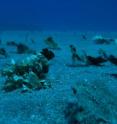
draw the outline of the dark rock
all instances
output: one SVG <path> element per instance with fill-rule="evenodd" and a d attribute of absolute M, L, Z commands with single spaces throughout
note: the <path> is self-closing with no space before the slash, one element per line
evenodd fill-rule
<path fill-rule="evenodd" d="M 16 48 L 17 46 L 17 52 L 18 54 L 31 53 L 35 53 L 35 51 L 30 49 L 29 47 L 24 44 L 21 43 L 17 44 Z"/>
<path fill-rule="evenodd" d="M 108 61 L 104 58 L 100 56 L 98 57 L 86 56 L 88 63 L 87 64 L 98 66 L 101 66 L 102 62 L 103 63 Z"/>
<path fill-rule="evenodd" d="M 112 73 L 114 74 L 108 74 L 111 76 L 117 79 L 117 74 L 115 73 L 116 74 Z"/>
<path fill-rule="evenodd" d="M 94 42 L 97 44 L 110 44 L 112 42 L 110 40 L 106 39 L 98 39 Z"/>
<path fill-rule="evenodd" d="M 78 120 L 77 115 L 79 113 L 81 113 L 85 111 L 83 107 L 82 106 L 78 106 L 78 103 L 68 103 L 68 104 L 64 112 L 66 120 L 67 118 L 68 120 L 68 124 L 83 124 L 79 121 L 81 120 Z"/>
<path fill-rule="evenodd" d="M 93 39 L 93 41 L 97 44 L 110 44 L 115 42 L 115 39 L 109 38 L 105 38 L 101 36 L 95 36 Z"/>
<path fill-rule="evenodd" d="M 17 46 L 17 43 L 14 41 L 8 41 L 6 44 L 6 45 L 11 46 Z"/>
<path fill-rule="evenodd" d="M 111 54 L 108 58 L 108 59 L 112 64 L 117 65 L 117 57 L 116 57 L 112 55 Z"/>
<path fill-rule="evenodd" d="M 82 35 L 81 36 L 83 40 L 87 40 L 86 34 L 85 36 L 84 34 Z"/>
<path fill-rule="evenodd" d="M 6 57 L 8 56 L 8 55 L 5 49 L 4 48 L 0 48 L 0 55 L 2 55 Z"/>
<path fill-rule="evenodd" d="M 68 46 L 70 47 L 72 56 L 72 60 L 73 62 L 80 61 L 82 60 L 78 54 L 77 51 L 76 47 L 73 45 Z"/>
<path fill-rule="evenodd" d="M 44 43 L 45 41 L 46 45 L 48 45 L 49 48 L 54 49 L 60 50 L 60 48 L 53 38 L 54 37 L 49 36 L 51 37 L 49 37 L 46 39 L 45 39 Z"/>
<path fill-rule="evenodd" d="M 50 60 L 55 57 L 55 54 L 50 50 L 46 48 L 44 49 L 42 49 L 41 53 L 49 60 Z"/>

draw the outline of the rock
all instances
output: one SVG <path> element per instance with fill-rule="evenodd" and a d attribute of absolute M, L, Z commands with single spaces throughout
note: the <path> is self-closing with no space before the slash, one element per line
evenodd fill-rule
<path fill-rule="evenodd" d="M 17 44 L 16 48 L 17 46 L 17 52 L 18 54 L 31 53 L 35 53 L 35 51 L 30 49 L 29 47 L 24 44 L 21 43 Z"/>
<path fill-rule="evenodd" d="M 92 40 L 97 44 L 110 44 L 115 40 L 113 39 L 105 38 L 101 36 L 95 36 L 95 38 L 94 36 Z"/>
<path fill-rule="evenodd" d="M 48 45 L 49 48 L 54 49 L 60 49 L 60 48 L 56 42 L 54 41 L 53 37 L 49 36 L 51 37 L 46 38 L 44 41 L 46 45 Z"/>

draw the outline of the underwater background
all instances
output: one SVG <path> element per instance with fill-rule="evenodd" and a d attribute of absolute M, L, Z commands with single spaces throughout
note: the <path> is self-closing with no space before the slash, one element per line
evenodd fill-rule
<path fill-rule="evenodd" d="M 1 0 L 0 3 L 0 16 L 1 14 L 0 21 L 0 29 L 26 29 L 55 30 L 105 30 L 103 31 L 112 30 L 116 30 L 117 26 L 116 27 L 117 17 L 117 11 L 116 4 L 117 4 L 116 0 L 16 0 Z"/>
<path fill-rule="evenodd" d="M 117 0 L 0 0 L 0 124 L 117 124 L 117 23 Z"/>

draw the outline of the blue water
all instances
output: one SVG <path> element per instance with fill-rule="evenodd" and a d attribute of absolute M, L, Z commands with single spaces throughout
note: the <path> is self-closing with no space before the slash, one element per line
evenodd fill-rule
<path fill-rule="evenodd" d="M 16 0 L 0 0 L 0 29 L 18 29 L 16 30 L 23 29 L 29 29 L 50 30 L 101 30 L 105 31 L 109 30 L 114 31 L 117 29 L 116 21 L 117 23 L 117 6 L 116 8 L 117 1 L 115 0 Z"/>

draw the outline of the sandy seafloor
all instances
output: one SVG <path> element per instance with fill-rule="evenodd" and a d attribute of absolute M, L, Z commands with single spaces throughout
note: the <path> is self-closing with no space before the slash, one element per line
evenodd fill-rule
<path fill-rule="evenodd" d="M 82 53 L 82 50 L 85 50 L 89 55 L 96 56 L 98 55 L 97 49 L 102 48 L 109 54 L 117 55 L 117 44 L 113 43 L 109 45 L 97 45 L 92 41 L 92 37 L 96 35 L 102 35 L 109 38 L 117 38 L 117 32 L 85 32 L 85 33 L 74 31 L 64 32 L 50 31 L 52 32 L 46 31 L 47 32 L 41 31 L 0 31 L 0 38 L 2 41 L 0 47 L 6 48 L 7 52 L 9 53 L 9 57 L 7 58 L 0 56 L 0 69 L 4 68 L 5 64 L 10 62 L 12 58 L 15 60 L 23 60 L 28 54 L 24 55 L 20 55 L 15 53 L 15 47 L 6 46 L 6 41 L 12 41 L 21 42 L 27 44 L 29 47 L 38 51 L 41 51 L 41 49 L 47 47 L 43 42 L 46 37 L 52 36 L 62 49 L 60 50 L 53 50 L 55 54 L 55 58 L 50 61 L 50 67 L 48 75 L 48 78 L 51 80 L 52 88 L 39 90 L 40 91 L 32 91 L 31 93 L 27 93 L 21 94 L 18 90 L 13 92 L 5 93 L 0 89 L 0 124 L 67 124 L 68 122 L 67 117 L 66 119 L 64 115 L 64 111 L 68 103 L 71 102 L 82 101 L 82 104 L 87 104 L 88 102 L 84 95 L 82 95 L 83 91 L 85 95 L 85 90 L 82 91 L 78 90 L 78 95 L 81 92 L 81 101 L 72 93 L 71 87 L 83 82 L 88 87 L 94 85 L 98 89 L 89 90 L 91 95 L 95 95 L 93 96 L 98 98 L 97 99 L 101 105 L 93 105 L 89 101 L 90 111 L 95 112 L 100 116 L 108 119 L 111 124 L 117 124 L 117 79 L 114 78 L 108 75 L 111 73 L 117 73 L 117 67 L 109 62 L 104 64 L 106 66 L 98 67 L 93 66 L 85 67 L 75 67 L 77 68 L 68 67 L 65 65 L 71 63 L 71 54 L 69 48 L 69 44 L 74 44 L 78 49 L 79 53 Z M 4 78 L 0 76 L 0 87 L 4 86 Z M 81 34 L 86 34 L 88 40 L 83 40 L 81 37 Z M 35 43 L 30 42 L 32 37 L 35 41 Z M 101 104 L 100 101 L 104 101 Z M 102 109 L 105 108 L 105 111 Z M 90 124 L 92 123 L 87 123 Z"/>

